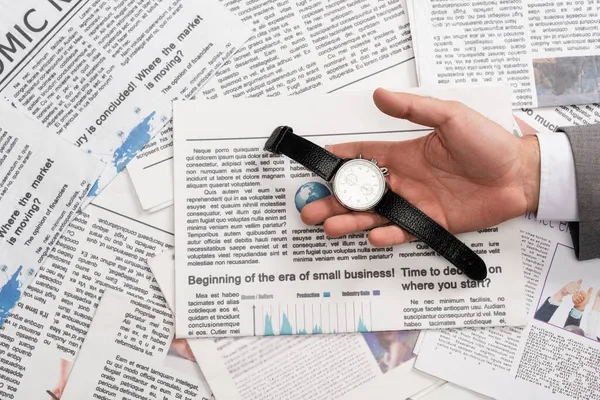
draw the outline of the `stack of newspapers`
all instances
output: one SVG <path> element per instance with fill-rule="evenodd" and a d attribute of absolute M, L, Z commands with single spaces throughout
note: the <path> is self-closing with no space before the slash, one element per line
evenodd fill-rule
<path fill-rule="evenodd" d="M 369 245 L 365 231 L 332 239 L 318 226 L 306 226 L 299 216 L 306 203 L 331 195 L 327 183 L 292 160 L 262 150 L 273 128 L 287 124 L 320 146 L 353 141 L 399 141 L 430 134 L 430 128 L 383 115 L 372 103 L 372 90 L 381 87 L 463 102 L 518 136 L 554 131 L 560 126 L 600 123 L 600 9 L 597 1 L 356 0 L 352 1 L 32 0 L 9 5 L 0 15 L 0 189 L 0 399 L 234 399 L 600 399 L 600 261 L 576 261 L 567 223 L 540 221 L 532 213 L 487 229 L 458 236 L 488 264 L 488 277 L 479 283 L 468 279 L 420 241 L 380 249 Z M 594 291 L 589 305 L 581 312 L 563 292 L 566 285 Z"/>

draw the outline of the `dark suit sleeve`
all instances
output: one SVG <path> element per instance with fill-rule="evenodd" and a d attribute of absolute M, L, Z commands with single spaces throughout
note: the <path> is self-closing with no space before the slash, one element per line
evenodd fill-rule
<path fill-rule="evenodd" d="M 540 308 L 537 310 L 534 316 L 535 319 L 544 322 L 548 322 L 551 318 L 558 307 L 549 303 L 549 298 L 547 298 Z"/>
<path fill-rule="evenodd" d="M 600 257 L 600 125 L 588 125 L 575 127 L 561 128 L 561 131 L 565 132 L 570 142 L 573 153 L 575 165 L 579 216 L 579 222 L 573 222 L 569 224 L 576 255 L 581 261 Z"/>
<path fill-rule="evenodd" d="M 564 327 L 571 325 L 574 326 L 580 326 L 581 318 L 576 318 L 572 317 L 570 313 L 569 314 L 565 322 Z"/>

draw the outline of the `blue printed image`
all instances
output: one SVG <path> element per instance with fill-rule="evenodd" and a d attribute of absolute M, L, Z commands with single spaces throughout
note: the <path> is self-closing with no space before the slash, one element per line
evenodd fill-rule
<path fill-rule="evenodd" d="M 148 142 L 151 138 L 150 132 L 152 131 L 151 121 L 152 121 L 156 113 L 154 111 L 149 115 L 132 130 L 131 131 L 124 142 L 115 151 L 113 155 L 113 163 L 118 173 L 128 164 L 138 151 L 142 149 Z"/>
<path fill-rule="evenodd" d="M 305 205 L 317 200 L 324 198 L 332 194 L 328 187 L 323 184 L 319 182 L 309 182 L 302 185 L 297 191 L 295 195 L 295 205 L 299 213 Z"/>
<path fill-rule="evenodd" d="M 99 179 L 97 179 L 90 189 L 87 196 L 89 197 L 93 197 L 97 196 L 98 192 L 99 184 Z"/>
<path fill-rule="evenodd" d="M 22 270 L 22 266 L 18 266 L 20 267 L 14 272 L 12 276 L 4 285 L 0 290 L 0 327 L 6 319 L 10 314 L 11 310 L 15 307 L 21 295 L 21 291 L 22 283 L 20 279 L 21 274 Z"/>

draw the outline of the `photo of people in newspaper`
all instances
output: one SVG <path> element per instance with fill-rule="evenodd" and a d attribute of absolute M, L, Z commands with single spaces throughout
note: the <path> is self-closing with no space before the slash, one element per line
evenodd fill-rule
<path fill-rule="evenodd" d="M 388 331 L 384 332 L 363 333 L 363 337 L 376 360 L 383 373 L 386 373 L 404 363 L 414 358 L 416 354 L 412 353 L 419 335 L 419 331 Z"/>
<path fill-rule="evenodd" d="M 600 56 L 580 56 L 576 57 L 564 57 L 533 59 L 533 65 L 537 97 L 539 107 L 543 107 L 555 105 L 583 104 L 600 102 L 600 79 L 599 81 L 600 61 Z"/>
<path fill-rule="evenodd" d="M 186 375 L 194 377 L 198 376 L 198 368 L 197 361 L 186 339 L 178 339 L 174 337 L 172 340 L 167 352 L 166 356 L 163 362 L 163 366 Z"/>
<path fill-rule="evenodd" d="M 185 359 L 189 361 L 196 362 L 196 360 L 188 344 L 187 340 L 183 339 L 178 339 L 174 338 L 169 349 L 168 354 L 170 356 L 177 357 Z"/>
<path fill-rule="evenodd" d="M 63 392 L 67 383 L 68 378 L 72 367 L 72 362 L 61 358 L 60 361 L 60 370 L 58 380 L 53 390 L 48 390 L 47 393 L 52 400 L 60 400 Z"/>
<path fill-rule="evenodd" d="M 516 115 L 513 115 L 514 118 L 520 132 L 521 136 L 534 135 L 539 132 L 538 131 L 538 130 L 530 125 L 526 122 L 524 121 Z"/>
<path fill-rule="evenodd" d="M 559 244 L 556 249 L 534 317 L 536 320 L 556 326 L 574 334 L 600 342 L 599 318 L 600 314 L 600 282 L 597 271 L 593 268 L 586 268 L 586 263 L 577 261 L 571 248 Z"/>

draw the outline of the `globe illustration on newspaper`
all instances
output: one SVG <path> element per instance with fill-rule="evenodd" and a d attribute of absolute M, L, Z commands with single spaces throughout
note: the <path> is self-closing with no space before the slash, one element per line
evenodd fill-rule
<path fill-rule="evenodd" d="M 312 202 L 331 195 L 331 192 L 328 187 L 323 184 L 319 182 L 308 182 L 299 187 L 295 195 L 295 204 L 298 211 L 300 212 L 305 205 Z"/>

